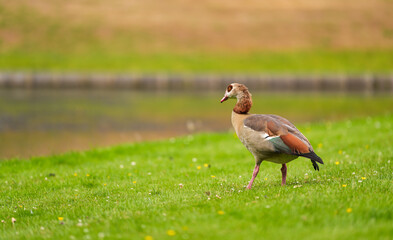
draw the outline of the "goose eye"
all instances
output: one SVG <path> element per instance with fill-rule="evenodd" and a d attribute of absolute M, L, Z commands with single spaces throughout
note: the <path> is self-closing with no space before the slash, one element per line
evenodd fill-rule
<path fill-rule="evenodd" d="M 232 84 L 231 86 L 230 84 L 227 88 L 227 92 L 230 92 L 233 88 Z"/>

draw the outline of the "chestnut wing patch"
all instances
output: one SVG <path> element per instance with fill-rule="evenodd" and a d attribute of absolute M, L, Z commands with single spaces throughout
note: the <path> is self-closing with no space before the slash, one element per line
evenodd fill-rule
<path fill-rule="evenodd" d="M 290 148 L 292 153 L 296 154 L 300 154 L 309 153 L 310 151 L 309 147 L 304 142 L 294 135 L 290 133 L 289 133 L 285 135 L 281 135 L 280 137 L 285 144 Z"/>

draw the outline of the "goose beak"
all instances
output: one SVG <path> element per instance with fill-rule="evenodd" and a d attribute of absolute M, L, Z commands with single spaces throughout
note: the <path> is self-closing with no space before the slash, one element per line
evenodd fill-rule
<path fill-rule="evenodd" d="M 229 98 L 227 97 L 229 96 L 225 95 L 224 96 L 221 100 L 220 102 L 222 103 L 223 102 L 227 100 Z"/>

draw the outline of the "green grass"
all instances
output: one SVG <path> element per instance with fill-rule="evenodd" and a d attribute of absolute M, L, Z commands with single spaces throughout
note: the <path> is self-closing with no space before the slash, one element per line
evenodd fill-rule
<path fill-rule="evenodd" d="M 14 159 L 0 162 L 0 192 L 0 208 L 1 224 L 0 239 L 100 239 L 144 239 L 147 235 L 157 239 L 297 239 L 390 239 L 393 233 L 392 223 L 393 218 L 392 171 L 393 150 L 391 146 L 393 114 L 386 114 L 375 117 L 361 118 L 331 123 L 319 123 L 299 126 L 313 144 L 316 151 L 325 161 L 319 173 L 313 170 L 310 161 L 301 158 L 288 165 L 288 185 L 280 187 L 280 164 L 262 163 L 261 170 L 252 190 L 248 191 L 244 189 L 251 175 L 254 163 L 251 155 L 231 133 L 207 133 L 157 142 L 148 142 L 49 157 L 33 158 L 27 161 Z M 175 236 L 168 236 L 167 230 L 174 230 Z M 10 223 L 12 218 L 16 219 L 15 224 Z"/>
<path fill-rule="evenodd" d="M 334 73 L 357 74 L 369 73 L 380 74 L 392 73 L 393 50 L 319 50 L 272 52 L 238 53 L 216 53 L 212 52 L 206 53 L 151 53 L 143 54 L 136 52 L 127 52 L 120 54 L 92 50 L 83 54 L 38 52 L 25 51 L 21 52 L 5 52 L 0 55 L 0 70 L 51 71 L 63 72 L 68 71 L 78 71 L 87 72 L 91 71 L 110 72 L 168 73 L 220 73 L 224 74 L 239 73 L 256 73 L 281 74 L 285 73 L 298 74 L 330 74 Z"/>

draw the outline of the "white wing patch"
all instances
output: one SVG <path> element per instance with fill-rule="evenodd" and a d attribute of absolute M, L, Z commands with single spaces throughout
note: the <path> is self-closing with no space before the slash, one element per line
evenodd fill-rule
<path fill-rule="evenodd" d="M 262 138 L 268 138 L 269 136 L 267 133 L 263 132 L 260 134 Z"/>
<path fill-rule="evenodd" d="M 266 140 L 270 140 L 278 137 L 280 136 L 270 136 L 266 133 L 264 132 L 260 134 L 261 137 Z"/>

